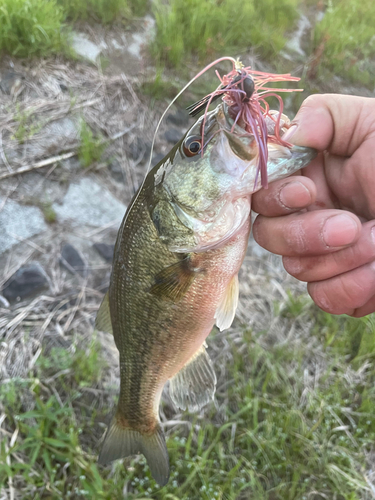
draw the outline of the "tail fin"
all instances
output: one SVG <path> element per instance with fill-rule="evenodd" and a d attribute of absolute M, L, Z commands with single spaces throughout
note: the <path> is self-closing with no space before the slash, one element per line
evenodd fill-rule
<path fill-rule="evenodd" d="M 158 424 L 153 435 L 143 435 L 138 431 L 128 428 L 123 428 L 119 425 L 115 415 L 112 421 L 107 432 L 103 445 L 98 458 L 98 463 L 105 464 L 116 459 L 122 458 L 139 453 L 143 453 L 147 461 L 154 479 L 160 486 L 164 486 L 169 481 L 169 459 L 164 434 L 162 428 Z"/>

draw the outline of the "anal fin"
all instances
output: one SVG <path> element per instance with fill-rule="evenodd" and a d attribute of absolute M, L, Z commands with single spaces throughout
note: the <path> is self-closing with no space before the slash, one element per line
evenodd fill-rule
<path fill-rule="evenodd" d="M 109 305 L 109 296 L 107 291 L 104 297 L 101 304 L 96 317 L 95 324 L 96 329 L 101 331 L 113 334 L 113 331 L 111 319 Z"/>
<path fill-rule="evenodd" d="M 216 387 L 216 376 L 211 359 L 209 357 L 203 344 L 199 350 L 194 355 L 185 365 L 170 381 L 169 393 L 174 404 L 184 411 L 187 407 L 190 411 L 197 411 L 213 399 Z"/>
<path fill-rule="evenodd" d="M 222 331 L 229 328 L 233 321 L 238 304 L 239 290 L 238 275 L 235 275 L 230 282 L 224 295 L 216 310 L 214 317 L 216 321 L 216 324 L 220 331 Z"/>

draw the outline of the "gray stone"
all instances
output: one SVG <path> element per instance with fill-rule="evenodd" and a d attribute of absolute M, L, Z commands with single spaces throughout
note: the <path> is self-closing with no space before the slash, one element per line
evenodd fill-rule
<path fill-rule="evenodd" d="M 96 65 L 98 57 L 100 54 L 102 49 L 87 38 L 85 34 L 81 33 L 73 33 L 70 42 L 71 46 L 78 55 L 90 61 Z"/>
<path fill-rule="evenodd" d="M 23 206 L 12 200 L 8 199 L 0 212 L 0 254 L 1 254 L 15 245 L 24 240 L 47 230 L 47 226 L 42 213 L 39 208 L 31 206 Z M 2 198 L 0 196 L 0 208 L 3 204 Z"/>
<path fill-rule="evenodd" d="M 22 267 L 3 285 L 2 294 L 6 299 L 11 301 L 19 298 L 22 299 L 32 295 L 44 288 L 48 288 L 48 281 L 46 273 L 39 263 L 35 263 Z"/>
<path fill-rule="evenodd" d="M 76 144 L 78 140 L 78 130 L 76 124 L 71 118 L 66 117 L 59 120 L 54 121 L 48 124 L 44 127 L 30 140 L 26 146 L 25 155 L 30 157 L 31 156 L 38 157 L 46 155 L 54 155 L 59 153 L 63 149 Z"/>
<path fill-rule="evenodd" d="M 113 178 L 118 182 L 120 182 L 124 183 L 125 181 L 125 174 L 123 169 L 121 165 L 117 159 L 114 159 L 109 165 L 109 169 Z"/>
<path fill-rule="evenodd" d="M 60 261 L 61 265 L 67 269 L 67 270 L 73 274 L 77 273 L 84 277 L 87 273 L 87 266 L 81 255 L 75 247 L 70 244 L 65 244 L 61 251 L 61 256 Z"/>
<path fill-rule="evenodd" d="M 170 143 L 174 145 L 175 144 L 182 138 L 182 133 L 178 129 L 172 128 L 166 131 L 164 135 L 165 139 Z"/>
<path fill-rule="evenodd" d="M 142 55 L 142 48 L 148 45 L 150 41 L 154 38 L 155 32 L 155 20 L 151 16 L 147 15 L 144 19 L 142 29 L 142 31 L 130 34 L 130 39 L 127 45 L 127 49 L 130 54 L 137 59 L 141 59 Z"/>
<path fill-rule="evenodd" d="M 135 160 L 141 161 L 146 155 L 149 159 L 149 157 L 151 150 L 151 143 L 149 142 L 144 141 L 141 137 L 136 137 L 133 141 L 130 146 L 130 154 L 134 161 Z"/>
<path fill-rule="evenodd" d="M 64 142 L 68 141 L 72 142 L 73 140 L 77 139 L 78 135 L 78 129 L 76 124 L 70 117 L 66 117 L 61 119 L 53 121 L 41 130 L 50 136 L 60 138 L 60 141 L 64 141 Z"/>
<path fill-rule="evenodd" d="M 172 125 L 181 126 L 187 126 L 189 122 L 189 116 L 187 111 L 182 109 L 178 109 L 175 113 L 172 113 L 167 116 L 167 122 L 174 124 Z"/>
<path fill-rule="evenodd" d="M 70 222 L 73 226 L 80 227 L 87 225 L 97 227 L 101 227 L 113 223 L 120 224 L 126 210 L 126 207 L 109 192 L 90 178 L 84 178 L 77 184 L 71 184 L 63 200 L 62 204 L 54 203 L 52 206 L 56 213 L 59 222 Z"/>
<path fill-rule="evenodd" d="M 306 54 L 302 47 L 302 40 L 306 32 L 311 28 L 311 24 L 309 20 L 306 16 L 302 14 L 298 22 L 297 30 L 293 34 L 286 44 L 286 47 L 289 51 L 294 52 L 302 56 L 306 56 Z"/>
<path fill-rule="evenodd" d="M 62 92 L 68 92 L 69 88 L 67 84 L 65 82 L 61 81 L 59 81 L 58 84 Z"/>
<path fill-rule="evenodd" d="M 157 164 L 164 159 L 165 155 L 161 153 L 159 153 L 153 156 L 151 164 L 153 168 Z"/>
<path fill-rule="evenodd" d="M 108 262 L 112 262 L 113 258 L 114 248 L 115 245 L 113 244 L 99 243 L 95 243 L 93 246 L 104 259 Z"/>
<path fill-rule="evenodd" d="M 22 90 L 23 86 L 23 82 L 25 79 L 24 75 L 13 71 L 7 71 L 2 77 L 0 81 L 0 89 L 6 94 L 14 96 L 18 96 Z"/>

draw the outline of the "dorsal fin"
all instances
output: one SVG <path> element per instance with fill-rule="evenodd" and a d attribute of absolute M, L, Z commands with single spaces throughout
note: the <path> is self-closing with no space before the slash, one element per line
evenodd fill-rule
<path fill-rule="evenodd" d="M 111 319 L 109 305 L 109 296 L 107 291 L 104 297 L 101 304 L 96 317 L 95 326 L 96 329 L 105 332 L 113 334 L 113 331 Z"/>

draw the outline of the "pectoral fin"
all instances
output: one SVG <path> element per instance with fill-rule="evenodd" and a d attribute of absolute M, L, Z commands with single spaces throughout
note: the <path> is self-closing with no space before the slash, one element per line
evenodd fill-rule
<path fill-rule="evenodd" d="M 111 319 L 109 305 L 109 296 L 107 291 L 104 297 L 101 304 L 96 317 L 95 326 L 96 329 L 101 331 L 106 332 L 113 334 L 112 324 Z"/>
<path fill-rule="evenodd" d="M 222 299 L 217 308 L 214 318 L 215 318 L 217 327 L 222 331 L 230 327 L 233 321 L 238 304 L 239 290 L 238 275 L 235 275 L 229 284 L 225 294 Z"/>
<path fill-rule="evenodd" d="M 201 347 L 188 362 L 170 381 L 169 393 L 174 404 L 178 407 L 184 410 L 187 408 L 191 411 L 196 411 L 201 408 L 213 399 L 216 386 L 216 375 L 211 361 L 207 353 L 204 344 Z"/>
<path fill-rule="evenodd" d="M 189 256 L 183 258 L 174 264 L 165 268 L 155 276 L 155 281 L 150 290 L 150 293 L 160 297 L 165 297 L 175 302 L 177 302 L 182 299 L 190 287 L 196 275 L 200 270 L 193 268 Z"/>

